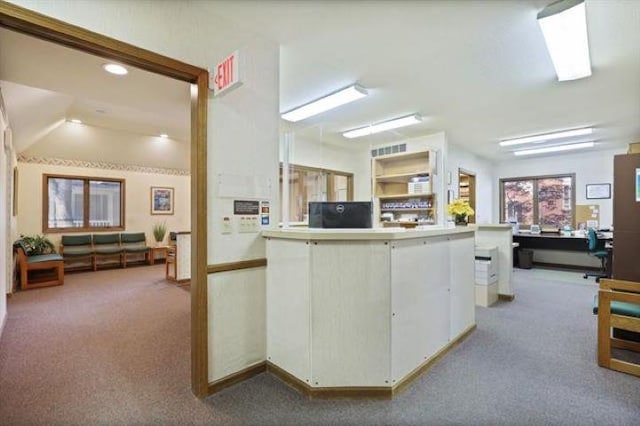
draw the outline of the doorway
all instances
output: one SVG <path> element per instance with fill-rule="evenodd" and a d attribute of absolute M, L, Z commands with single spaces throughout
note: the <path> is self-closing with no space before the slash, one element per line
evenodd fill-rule
<path fill-rule="evenodd" d="M 472 216 L 468 217 L 468 223 L 476 223 L 476 217 L 477 213 L 476 209 L 476 174 L 459 168 L 458 179 L 458 193 L 460 199 L 468 202 L 471 207 L 476 213 Z"/>
<path fill-rule="evenodd" d="M 191 201 L 191 390 L 197 397 L 205 397 L 208 392 L 208 369 L 207 284 L 207 226 L 206 151 L 207 141 L 206 136 L 208 89 L 208 71 L 107 37 L 40 14 L 3 1 L 0 5 L 0 27 L 9 29 L 107 59 L 187 82 L 191 84 L 190 141 Z M 10 238 L 7 234 L 2 238 Z"/>

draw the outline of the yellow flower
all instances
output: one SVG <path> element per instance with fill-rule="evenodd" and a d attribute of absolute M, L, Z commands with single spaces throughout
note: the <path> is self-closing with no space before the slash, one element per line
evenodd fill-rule
<path fill-rule="evenodd" d="M 448 204 L 447 209 L 449 215 L 456 216 L 460 216 L 465 217 L 474 215 L 474 211 L 469 205 L 467 201 L 460 199 L 455 199 L 452 203 Z"/>

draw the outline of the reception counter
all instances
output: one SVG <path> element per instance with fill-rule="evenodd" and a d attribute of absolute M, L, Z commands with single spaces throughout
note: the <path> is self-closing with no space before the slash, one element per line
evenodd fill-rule
<path fill-rule="evenodd" d="M 421 373 L 457 342 L 475 328 L 474 299 L 474 227 L 417 229 L 313 230 L 290 230 L 262 231 L 267 240 L 267 363 L 268 369 L 299 390 L 313 397 L 391 397 Z"/>

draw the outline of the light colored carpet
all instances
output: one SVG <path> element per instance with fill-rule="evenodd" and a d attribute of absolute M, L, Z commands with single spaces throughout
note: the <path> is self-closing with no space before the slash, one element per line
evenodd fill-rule
<path fill-rule="evenodd" d="M 592 299 L 597 290 L 596 284 L 582 279 L 582 274 L 515 270 L 515 301 L 477 309 L 478 330 L 393 401 L 309 401 L 266 373 L 201 401 L 191 396 L 189 382 L 189 293 L 165 282 L 163 265 L 67 275 L 65 286 L 19 293 L 10 300 L 8 323 L 0 342 L 0 424 L 372 424 L 505 424 L 636 425 L 640 418 L 640 378 L 596 367 L 596 317 L 591 314 Z"/>

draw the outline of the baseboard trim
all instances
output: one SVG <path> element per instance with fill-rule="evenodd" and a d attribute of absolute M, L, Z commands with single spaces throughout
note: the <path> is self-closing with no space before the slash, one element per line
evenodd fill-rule
<path fill-rule="evenodd" d="M 533 266 L 544 267 L 542 268 L 559 269 L 563 269 L 583 271 L 592 271 L 596 272 L 601 269 L 597 267 L 587 266 L 574 265 L 564 264 L 551 263 L 541 262 L 533 262 Z"/>
<path fill-rule="evenodd" d="M 393 395 L 392 387 L 311 387 L 309 384 L 294 376 L 285 370 L 272 363 L 267 360 L 267 371 L 278 378 L 287 385 L 295 390 L 312 399 L 338 399 L 342 398 L 357 399 L 390 399 Z"/>
<path fill-rule="evenodd" d="M 498 294 L 498 300 L 503 301 L 508 301 L 510 302 L 514 300 L 515 299 L 515 295 L 511 294 Z"/>
<path fill-rule="evenodd" d="M 391 399 L 406 389 L 417 379 L 429 370 L 441 359 L 456 346 L 469 336 L 476 328 L 476 324 L 473 324 L 453 339 L 439 351 L 415 369 L 393 386 L 385 387 L 313 387 L 281 368 L 267 360 L 266 367 L 267 371 L 277 377 L 287 385 L 306 396 L 312 399 Z"/>
<path fill-rule="evenodd" d="M 266 362 L 262 361 L 230 375 L 208 384 L 208 394 L 210 395 L 238 383 L 242 382 L 266 371 Z"/>

